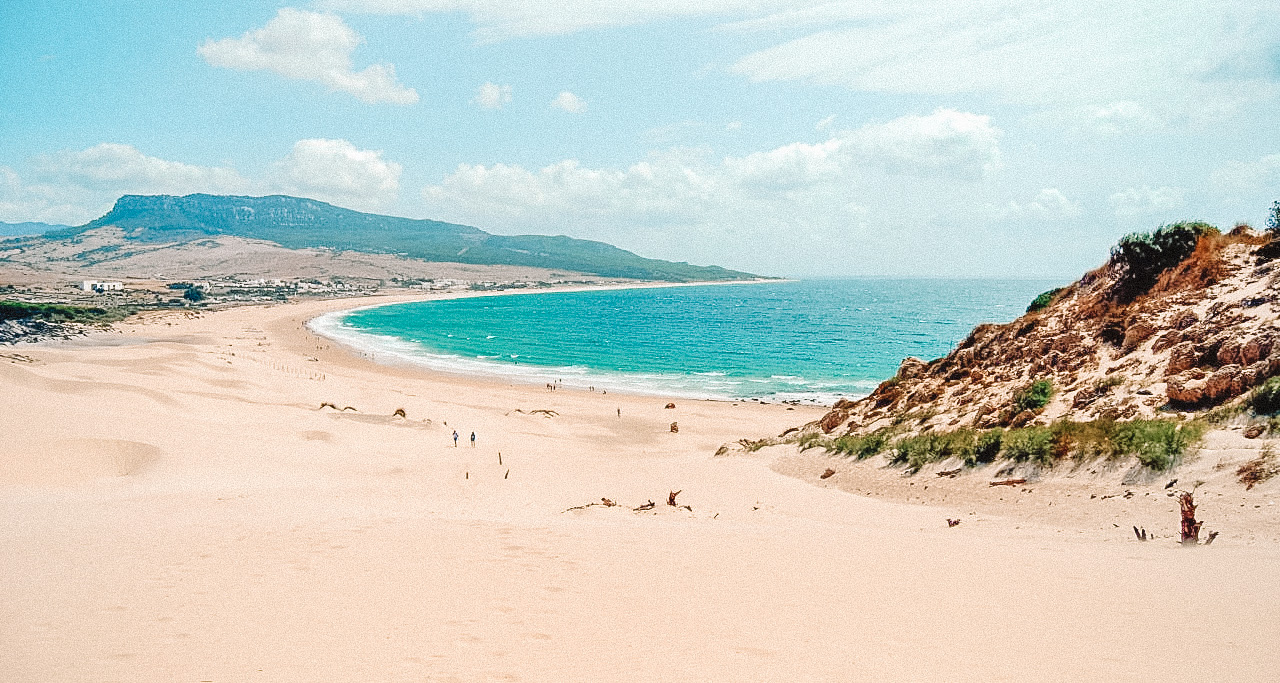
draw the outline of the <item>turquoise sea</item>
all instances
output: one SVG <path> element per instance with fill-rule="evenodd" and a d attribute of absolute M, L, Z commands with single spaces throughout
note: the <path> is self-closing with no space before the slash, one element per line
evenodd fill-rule
<path fill-rule="evenodd" d="M 932 359 L 946 354 L 980 322 L 1006 322 L 1020 316 L 1036 294 L 1063 283 L 1052 281 L 1004 280 L 887 280 L 802 281 L 591 291 L 491 295 L 381 306 L 325 315 L 311 323 L 315 330 L 386 362 L 413 363 L 444 372 L 498 376 L 535 385 L 560 380 L 564 385 L 605 391 L 732 400 L 790 401 L 829 404 L 839 398 L 863 396 L 893 374 L 904 356 Z"/>

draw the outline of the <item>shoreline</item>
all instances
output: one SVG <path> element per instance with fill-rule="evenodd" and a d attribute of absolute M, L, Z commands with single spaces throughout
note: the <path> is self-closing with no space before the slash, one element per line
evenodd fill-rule
<path fill-rule="evenodd" d="M 1141 544 L 1098 509 L 1074 526 L 1021 513 L 1027 502 L 999 501 L 971 516 L 963 497 L 918 506 L 813 485 L 814 463 L 800 463 L 796 479 L 774 471 L 791 467 L 776 447 L 745 455 L 713 456 L 721 443 L 778 432 L 821 415 L 821 408 L 676 400 L 674 410 L 652 397 L 560 391 L 378 365 L 308 331 L 305 321 L 351 302 L 330 300 L 143 316 L 95 339 L 24 345 L 22 359 L 0 358 L 0 512 L 13 523 L 0 525 L 2 668 L 15 680 L 605 680 L 618 677 L 693 680 L 1059 680 L 1063 677 L 1139 682 L 1185 674 L 1185 643 L 1195 643 L 1197 663 L 1225 680 L 1260 680 L 1280 666 L 1274 610 L 1280 587 L 1265 579 L 1280 560 L 1280 544 L 1229 530 L 1209 549 L 1185 550 L 1162 540 Z M 1133 633 L 1164 633 L 1133 655 Z M 1216 530 L 1218 499 L 1207 497 L 1202 512 Z M 1277 492 L 1274 480 L 1254 491 L 1262 504 Z M 1057 501 L 1048 489 L 1036 501 Z"/>
<path fill-rule="evenodd" d="M 824 397 L 821 391 L 796 392 L 815 396 L 811 398 L 736 397 L 710 393 L 704 390 L 662 386 L 661 382 L 645 387 L 641 374 L 574 366 L 554 367 L 501 362 L 421 349 L 400 339 L 342 327 L 339 319 L 354 312 L 402 304 L 515 295 L 559 294 L 563 293 L 797 282 L 796 280 L 776 279 L 772 280 L 721 281 L 680 283 L 649 283 L 589 285 L 575 285 L 534 290 L 522 289 L 497 292 L 450 292 L 416 299 L 388 301 L 329 311 L 318 315 L 304 323 L 311 332 L 345 346 L 353 353 L 384 365 L 420 368 L 426 371 L 461 377 L 484 377 L 496 380 L 511 380 L 534 386 L 556 382 L 581 390 L 596 389 L 629 395 L 727 402 L 745 402 L 828 407 L 843 398 L 859 398 L 856 394 L 830 394 Z"/>

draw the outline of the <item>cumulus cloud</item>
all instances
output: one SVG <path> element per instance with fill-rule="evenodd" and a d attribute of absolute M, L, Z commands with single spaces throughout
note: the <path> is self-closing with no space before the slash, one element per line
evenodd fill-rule
<path fill-rule="evenodd" d="M 566 91 L 562 91 L 551 101 L 551 106 L 569 113 L 577 114 L 585 112 L 587 107 L 586 102 L 572 92 Z"/>
<path fill-rule="evenodd" d="M 512 100 L 512 90 L 510 85 L 500 85 L 489 82 L 487 82 L 479 88 L 475 97 L 472 102 L 485 109 L 499 109 Z"/>
<path fill-rule="evenodd" d="M 1030 200 L 1022 202 L 1012 201 L 1000 210 L 995 212 L 995 217 L 999 219 L 1030 220 L 1057 220 L 1079 216 L 1082 212 L 1082 208 L 1079 202 L 1069 200 L 1058 188 L 1045 188 Z"/>
<path fill-rule="evenodd" d="M 461 165 L 437 184 L 425 187 L 422 195 L 431 213 L 448 220 L 480 224 L 498 229 L 555 231 L 614 242 L 652 255 L 720 261 L 715 245 L 747 245 L 775 239 L 782 230 L 796 246 L 819 250 L 849 241 L 855 233 L 863 246 L 894 242 L 890 226 L 933 220 L 931 206 L 972 204 L 971 192 L 999 160 L 998 131 L 986 117 L 942 109 L 928 116 L 910 116 L 835 134 L 820 142 L 798 142 L 742 156 L 714 158 L 705 150 L 674 149 L 620 168 L 593 168 L 569 159 L 534 170 L 511 164 Z M 1062 210 L 1045 196 L 1045 211 Z M 874 214 L 880 232 L 866 227 Z M 683 239 L 696 231 L 698 240 Z"/>
<path fill-rule="evenodd" d="M 1165 186 L 1154 189 L 1146 185 L 1141 188 L 1130 188 L 1114 193 L 1109 197 L 1109 201 L 1118 217 L 1135 217 L 1159 215 L 1183 207 L 1185 203 L 1185 189 Z"/>
<path fill-rule="evenodd" d="M 1280 154 L 1270 154 L 1251 162 L 1231 161 L 1215 171 L 1212 176 L 1212 182 L 1219 189 L 1231 195 L 1249 194 L 1263 189 L 1280 187 Z"/>
<path fill-rule="evenodd" d="M 375 210 L 393 202 L 398 195 L 401 164 L 384 160 L 382 151 L 360 150 L 347 140 L 319 139 L 299 140 L 287 155 L 274 165 L 270 183 L 284 193 L 302 195 L 356 209 Z"/>
<path fill-rule="evenodd" d="M 64 151 L 31 159 L 25 177 L 10 167 L 0 167 L 0 220 L 11 222 L 36 221 L 79 225 L 104 214 L 122 194 L 263 194 L 281 192 L 314 198 L 358 209 L 375 210 L 393 202 L 398 194 L 401 165 L 384 159 L 382 152 L 362 150 L 345 140 L 301 140 L 261 178 L 246 178 L 232 168 L 193 165 L 149 156 L 129 145 L 106 142 L 80 151 Z"/>
<path fill-rule="evenodd" d="M 319 82 L 333 90 L 347 92 L 366 102 L 386 102 L 408 105 L 418 101 L 417 92 L 397 82 L 394 67 L 390 64 L 374 64 L 358 72 L 353 69 L 351 55 L 363 39 L 338 16 L 283 7 L 263 28 L 246 32 L 242 37 L 205 41 L 196 51 L 211 65 L 240 70 L 269 70 L 288 78 Z"/>
<path fill-rule="evenodd" d="M 202 167 L 147 156 L 131 145 L 112 143 L 102 143 L 81 151 L 68 151 L 37 157 L 34 164 L 38 177 L 53 182 L 78 186 L 86 189 L 151 194 L 184 194 L 194 192 L 229 193 L 246 191 L 250 183 L 233 169 L 225 167 Z"/>

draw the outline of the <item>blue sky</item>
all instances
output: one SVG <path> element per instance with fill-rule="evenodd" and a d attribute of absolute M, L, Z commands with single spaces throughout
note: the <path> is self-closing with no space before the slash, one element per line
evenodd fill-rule
<path fill-rule="evenodd" d="M 122 193 L 286 193 L 313 197 L 355 209 L 467 223 L 496 232 L 565 234 L 609 242 L 645 255 L 789 276 L 996 276 L 1073 278 L 1104 260 L 1108 246 L 1124 233 L 1184 219 L 1261 225 L 1280 185 L 1280 15 L 1262 2 L 1052 1 L 913 2 L 728 0 L 630 2 L 567 0 L 320 0 L 314 2 L 132 3 L 51 0 L 0 4 L 0 221 L 84 222 L 103 214 Z"/>

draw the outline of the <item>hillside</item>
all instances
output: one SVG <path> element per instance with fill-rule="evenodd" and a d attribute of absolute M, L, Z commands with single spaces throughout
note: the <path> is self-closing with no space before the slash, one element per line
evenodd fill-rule
<path fill-rule="evenodd" d="M 473 227 L 442 222 L 377 215 L 348 210 L 318 201 L 285 196 L 239 197 L 194 194 L 181 197 L 125 195 L 108 214 L 85 225 L 44 235 L 49 239 L 68 239 L 105 227 L 121 228 L 127 241 L 145 243 L 181 243 L 216 237 L 235 237 L 272 242 L 288 249 L 324 248 L 332 250 L 397 255 L 433 262 L 516 266 L 569 271 L 606 277 L 679 282 L 748 279 L 756 276 L 713 266 L 697 266 L 646 258 L 604 243 L 559 236 L 522 235 L 512 236 L 494 235 Z"/>
<path fill-rule="evenodd" d="M 1027 475 L 1067 462 L 1092 465 L 1100 459 L 1113 465 L 1127 461 L 1152 474 L 1178 465 L 1205 433 L 1229 424 L 1252 440 L 1276 425 L 1266 420 L 1272 409 L 1251 412 L 1253 389 L 1266 383 L 1265 395 L 1280 394 L 1280 384 L 1266 380 L 1280 375 L 1280 274 L 1271 237 L 1241 226 L 1227 235 L 1205 224 L 1188 222 L 1124 238 L 1106 264 L 1067 287 L 1040 295 L 1021 318 L 1004 325 L 980 325 L 948 356 L 930 361 L 907 357 L 896 374 L 863 399 L 839 401 L 826 416 L 776 438 L 742 443 L 749 450 L 780 442 L 820 448 L 860 460 L 879 456 L 882 463 L 905 467 L 909 474 L 931 465 L 949 475 L 983 463 L 1006 460 Z M 1260 456 L 1259 465 L 1272 472 L 1271 456 Z"/>

